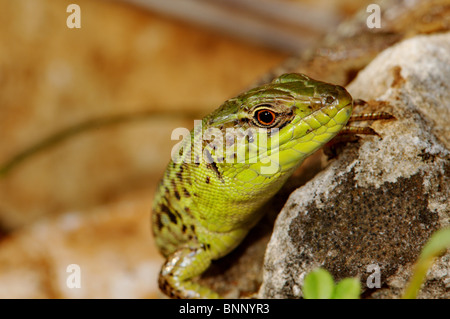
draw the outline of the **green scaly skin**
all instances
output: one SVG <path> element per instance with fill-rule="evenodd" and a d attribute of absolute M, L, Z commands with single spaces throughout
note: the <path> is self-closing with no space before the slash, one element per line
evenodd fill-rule
<path fill-rule="evenodd" d="M 180 150 L 171 161 L 157 190 L 153 205 L 152 226 L 157 246 L 166 259 L 159 276 L 159 288 L 168 296 L 174 298 L 218 298 L 218 294 L 207 288 L 190 281 L 210 267 L 211 261 L 226 255 L 237 246 L 262 216 L 261 207 L 280 189 L 287 179 L 304 160 L 339 133 L 351 116 L 353 105 L 352 97 L 343 87 L 314 80 L 302 74 L 284 74 L 268 84 L 253 89 L 227 101 L 218 109 L 203 119 L 201 126 L 197 125 L 181 146 Z M 211 139 L 198 141 L 194 133 L 204 133 L 209 129 L 218 129 L 225 137 L 226 130 L 232 128 L 245 130 L 260 127 L 280 129 L 268 137 L 268 146 L 273 139 L 278 139 L 280 146 L 271 148 L 255 161 L 255 154 L 251 151 L 263 133 L 258 131 L 255 135 L 238 135 L 236 139 L 227 137 L 221 140 L 227 147 L 237 146 L 235 152 L 221 154 L 216 140 Z M 269 165 L 261 160 L 265 155 L 276 170 L 264 174 L 261 168 Z M 274 123 L 267 125 L 272 117 L 257 116 L 269 109 L 275 117 Z M 200 144 L 205 156 L 200 161 L 195 149 Z M 245 160 L 236 160 L 238 152 L 247 149 Z"/>

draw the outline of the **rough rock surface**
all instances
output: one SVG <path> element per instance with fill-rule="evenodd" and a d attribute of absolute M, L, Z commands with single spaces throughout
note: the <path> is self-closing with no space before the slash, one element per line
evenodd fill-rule
<path fill-rule="evenodd" d="M 350 276 L 360 276 L 365 297 L 380 298 L 394 298 L 400 295 L 411 273 L 411 268 L 422 247 L 433 231 L 449 225 L 450 207 L 448 200 L 450 193 L 450 84 L 450 33 L 436 35 L 416 37 L 402 42 L 384 51 L 361 72 L 348 88 L 352 96 L 373 102 L 363 111 L 375 111 L 374 105 L 394 115 L 397 120 L 368 123 L 380 134 L 381 138 L 374 136 L 365 137 L 355 144 L 350 145 L 315 178 L 292 194 L 277 219 L 274 231 L 265 255 L 263 282 L 258 295 L 263 298 L 294 298 L 303 296 L 301 289 L 305 274 L 317 267 L 322 267 L 330 271 L 337 280 Z M 450 253 L 438 259 L 429 273 L 419 298 L 450 298 Z M 371 273 L 366 270 L 371 263 L 380 266 L 381 289 L 368 289 L 365 282 Z"/>
<path fill-rule="evenodd" d="M 48 217 L 18 231 L 0 241 L 0 299 L 10 298 L 156 298 L 160 295 L 157 286 L 157 278 L 163 259 L 159 257 L 151 237 L 149 222 L 149 208 L 152 203 L 147 191 L 123 197 L 115 203 L 97 207 L 85 212 L 67 212 L 56 217 Z M 80 266 L 78 271 L 69 267 L 74 264 Z"/>

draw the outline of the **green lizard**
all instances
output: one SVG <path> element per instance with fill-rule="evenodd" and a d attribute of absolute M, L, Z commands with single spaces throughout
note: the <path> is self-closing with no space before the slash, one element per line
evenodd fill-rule
<path fill-rule="evenodd" d="M 190 280 L 206 270 L 214 260 L 226 255 L 237 246 L 262 216 L 262 207 L 282 186 L 304 159 L 320 148 L 344 129 L 352 114 L 353 102 L 351 95 L 342 87 L 314 80 L 302 74 L 284 74 L 268 84 L 253 89 L 227 101 L 218 109 L 203 119 L 200 125 L 196 125 L 172 159 L 158 187 L 153 205 L 152 228 L 158 248 L 166 259 L 159 276 L 159 287 L 168 296 L 174 298 L 218 298 L 217 293 Z M 212 129 L 216 130 L 214 136 L 223 135 L 212 143 L 203 136 Z M 238 133 L 230 137 L 227 130 L 239 128 Z M 241 151 L 245 151 L 245 156 L 236 156 Z M 226 152 L 220 151 L 223 146 L 228 147 Z"/>

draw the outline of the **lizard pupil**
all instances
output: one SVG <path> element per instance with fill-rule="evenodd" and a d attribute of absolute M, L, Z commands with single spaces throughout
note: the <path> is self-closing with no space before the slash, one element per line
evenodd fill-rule
<path fill-rule="evenodd" d="M 258 110 L 256 113 L 256 119 L 260 125 L 266 126 L 270 126 L 271 125 L 275 122 L 276 116 L 274 112 L 270 110 L 266 109 L 261 109 L 263 110 Z"/>

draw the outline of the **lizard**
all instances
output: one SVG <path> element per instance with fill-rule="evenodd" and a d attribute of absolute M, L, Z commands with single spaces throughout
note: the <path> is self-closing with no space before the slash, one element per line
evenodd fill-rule
<path fill-rule="evenodd" d="M 353 116 L 358 120 L 390 118 L 384 114 L 352 115 L 354 100 L 344 87 L 315 80 L 303 74 L 289 73 L 275 78 L 272 82 L 259 86 L 226 101 L 216 110 L 202 119 L 184 139 L 179 150 L 175 152 L 157 188 L 152 209 L 152 230 L 157 247 L 166 260 L 161 269 L 158 280 L 159 289 L 170 298 L 220 298 L 215 291 L 191 281 L 209 268 L 212 261 L 221 258 L 238 246 L 250 230 L 263 216 L 263 205 L 278 192 L 285 182 L 305 159 L 342 132 L 372 134 L 371 129 L 346 126 Z M 215 137 L 213 143 L 207 143 L 212 137 L 204 138 L 212 130 Z M 230 129 L 235 129 L 234 134 L 228 134 Z"/>

